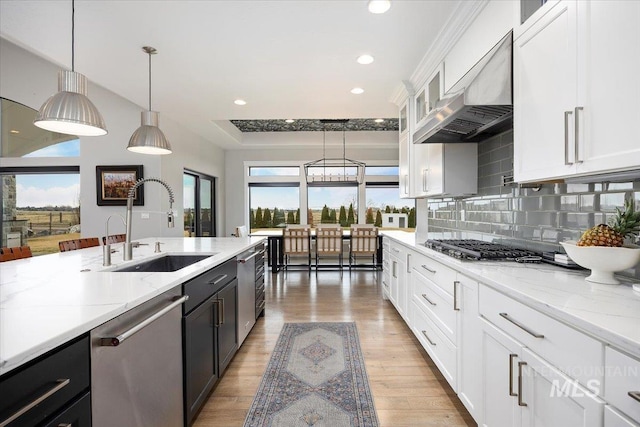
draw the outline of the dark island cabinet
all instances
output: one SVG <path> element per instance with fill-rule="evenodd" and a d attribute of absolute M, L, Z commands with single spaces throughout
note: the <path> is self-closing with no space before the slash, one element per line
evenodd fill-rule
<path fill-rule="evenodd" d="M 191 426 L 212 389 L 224 372 L 237 350 L 237 271 L 236 260 L 232 259 L 183 284 L 183 293 L 191 298 L 186 302 L 183 320 L 184 368 L 184 403 L 185 425 Z"/>
<path fill-rule="evenodd" d="M 84 335 L 47 353 L 31 362 L 0 377 L 0 426 L 5 427 L 60 426 L 91 427 L 90 370 L 90 352 L 88 335 Z"/>

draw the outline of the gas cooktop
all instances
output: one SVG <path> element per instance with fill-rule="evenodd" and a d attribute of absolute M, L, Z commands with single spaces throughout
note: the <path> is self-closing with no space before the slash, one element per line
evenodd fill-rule
<path fill-rule="evenodd" d="M 456 258 L 471 260 L 512 260 L 520 262 L 541 262 L 542 258 L 541 254 L 533 251 L 515 248 L 504 245 L 472 239 L 430 239 L 425 242 L 425 246 L 429 248 Z"/>

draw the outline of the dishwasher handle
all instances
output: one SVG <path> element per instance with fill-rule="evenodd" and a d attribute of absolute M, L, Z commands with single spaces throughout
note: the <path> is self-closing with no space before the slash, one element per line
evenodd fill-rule
<path fill-rule="evenodd" d="M 172 298 L 172 303 L 150 316 L 126 331 L 114 337 L 104 337 L 99 340 L 101 346 L 107 346 L 116 347 L 126 340 L 170 311 L 176 307 L 181 305 L 189 299 L 188 295 Z"/>
<path fill-rule="evenodd" d="M 265 252 L 263 251 L 259 251 L 255 252 L 251 255 L 245 258 L 237 259 L 237 262 L 240 263 L 245 263 L 250 260 L 254 258 L 259 255 L 263 254 Z"/>

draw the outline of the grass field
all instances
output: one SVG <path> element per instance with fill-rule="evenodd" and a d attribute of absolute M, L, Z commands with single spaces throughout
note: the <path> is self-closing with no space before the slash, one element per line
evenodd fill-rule
<path fill-rule="evenodd" d="M 34 256 L 59 252 L 58 242 L 60 241 L 81 238 L 80 232 L 69 233 L 69 228 L 79 223 L 78 213 L 73 211 L 40 211 L 16 210 L 16 220 L 22 220 L 26 221 L 26 226 L 30 231 L 26 244 L 29 245 Z"/>
<path fill-rule="evenodd" d="M 34 237 L 28 238 L 27 244 L 29 245 L 34 256 L 60 252 L 59 251 L 58 242 L 61 241 L 81 238 L 81 233 L 70 233 L 66 234 L 61 234 L 48 236 Z"/>

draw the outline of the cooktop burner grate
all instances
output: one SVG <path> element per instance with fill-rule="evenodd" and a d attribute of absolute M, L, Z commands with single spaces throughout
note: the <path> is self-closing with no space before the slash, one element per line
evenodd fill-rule
<path fill-rule="evenodd" d="M 504 245 L 472 239 L 429 239 L 424 244 L 429 248 L 446 254 L 456 258 L 474 260 L 520 260 L 523 262 L 539 262 L 541 259 L 541 254 L 528 250 L 515 248 Z"/>

